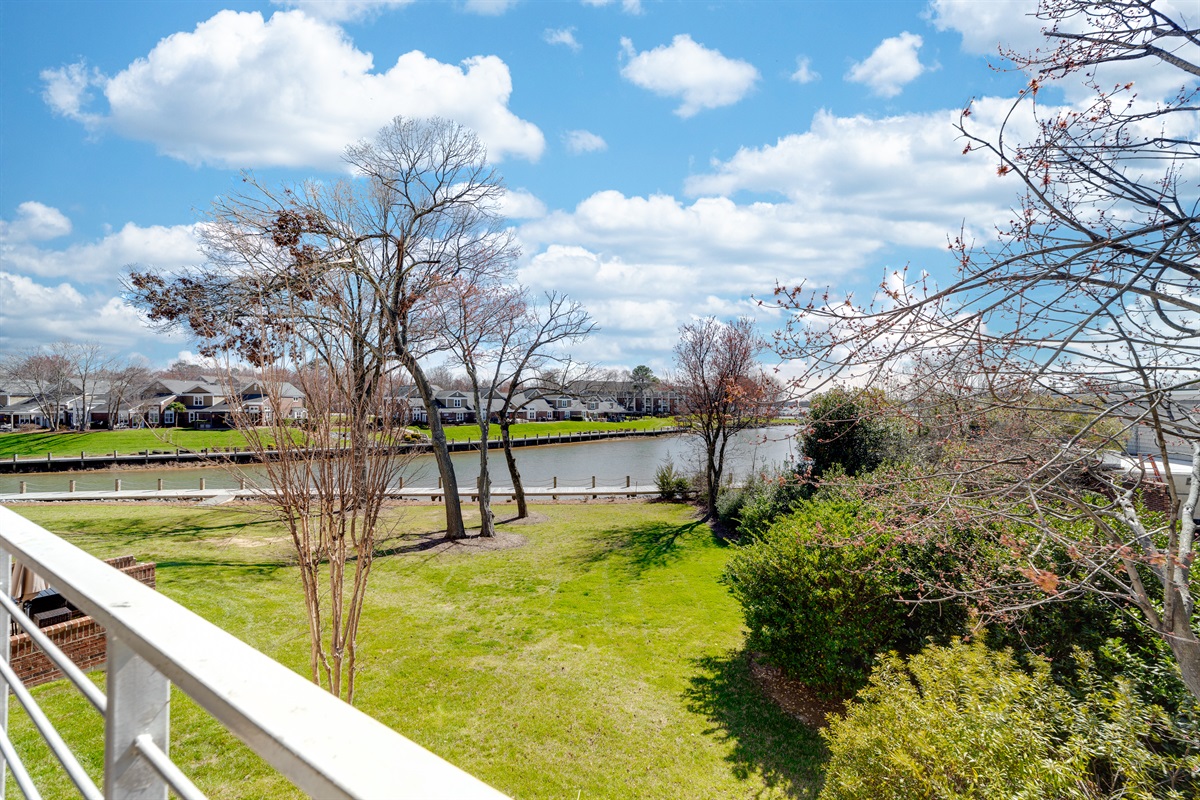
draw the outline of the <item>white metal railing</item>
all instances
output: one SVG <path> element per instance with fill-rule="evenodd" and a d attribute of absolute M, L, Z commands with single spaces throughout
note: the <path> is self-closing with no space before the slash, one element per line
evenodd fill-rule
<path fill-rule="evenodd" d="M 502 798 L 502 794 L 359 711 L 183 607 L 6 508 L 0 507 L 0 631 L 6 631 L 14 618 L 105 718 L 103 793 L 93 783 L 11 669 L 9 637 L 0 646 L 0 678 L 21 703 L 84 798 L 166 800 L 168 787 L 185 800 L 204 797 L 169 757 L 169 695 L 172 682 L 303 791 L 320 798 Z M 107 697 L 34 626 L 8 597 L 14 555 L 105 628 L 107 639 Z M 0 687 L 0 795 L 6 768 L 27 798 L 39 797 L 8 737 L 8 689 Z"/>

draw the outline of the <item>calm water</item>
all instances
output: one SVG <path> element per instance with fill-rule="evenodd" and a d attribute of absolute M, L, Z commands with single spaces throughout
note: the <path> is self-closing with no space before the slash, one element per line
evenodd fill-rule
<path fill-rule="evenodd" d="M 698 469 L 701 462 L 695 442 L 687 437 L 663 436 L 521 448 L 514 451 L 526 487 L 551 486 L 556 476 L 559 486 L 589 486 L 594 475 L 597 486 L 624 486 L 627 475 L 634 486 L 653 486 L 656 467 L 668 460 L 689 471 Z M 16 493 L 22 480 L 26 482 L 28 491 L 67 491 L 69 480 L 75 479 L 78 491 L 114 489 L 114 479 L 121 478 L 123 490 L 156 489 L 158 477 L 163 479 L 165 489 L 197 489 L 202 477 L 208 489 L 237 488 L 243 476 L 252 487 L 265 481 L 263 468 L 255 466 L 172 469 L 101 470 L 72 473 L 39 473 L 0 477 L 0 493 Z M 783 426 L 741 432 L 731 444 L 726 454 L 727 472 L 736 481 L 754 472 L 778 466 L 794 454 L 795 426 Z M 417 458 L 404 475 L 405 487 L 436 487 L 437 470 L 432 456 L 424 455 Z M 478 453 L 456 453 L 451 455 L 461 488 L 474 486 L 479 472 Z M 489 466 L 494 487 L 512 486 L 502 449 L 489 452 Z"/>

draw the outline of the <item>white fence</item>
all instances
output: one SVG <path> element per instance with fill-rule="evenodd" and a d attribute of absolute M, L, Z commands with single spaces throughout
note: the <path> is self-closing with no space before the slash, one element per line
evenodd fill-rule
<path fill-rule="evenodd" d="M 502 798 L 502 794 L 336 698 L 295 673 L 179 605 L 11 511 L 0 506 L 0 631 L 7 630 L 12 618 L 25 628 L 103 717 L 105 749 L 103 791 L 94 784 L 10 668 L 9 638 L 3 639 L 0 677 L 23 706 L 83 797 L 119 800 L 165 800 L 169 788 L 186 800 L 204 796 L 169 758 L 169 689 L 172 682 L 304 792 L 318 798 Z M 107 697 L 54 647 L 8 597 L 14 555 L 105 628 L 107 637 Z M 6 769 L 28 799 L 40 797 L 8 736 L 8 690 L 0 701 L 0 796 Z"/>

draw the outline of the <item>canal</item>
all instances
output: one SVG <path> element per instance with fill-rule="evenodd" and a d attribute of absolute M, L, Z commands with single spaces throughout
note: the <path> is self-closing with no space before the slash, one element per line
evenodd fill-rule
<path fill-rule="evenodd" d="M 529 488 L 559 486 L 590 486 L 593 476 L 597 486 L 624 486 L 627 478 L 634 487 L 653 486 L 655 470 L 668 460 L 686 472 L 698 472 L 703 461 L 697 439 L 675 435 L 516 448 L 514 452 L 524 483 Z M 155 489 L 160 478 L 164 489 L 198 489 L 202 478 L 207 489 L 237 489 L 243 479 L 250 488 L 266 483 L 265 470 L 259 465 L 96 470 L 67 473 L 37 473 L 0 476 L 0 494 L 18 492 L 22 480 L 29 492 L 66 491 L 72 479 L 78 491 L 112 490 L 118 478 L 124 491 Z M 764 469 L 776 468 L 795 455 L 796 426 L 779 426 L 740 432 L 731 443 L 726 455 L 726 474 L 736 482 Z M 437 487 L 438 471 L 431 454 L 416 457 L 402 475 L 405 487 Z M 477 451 L 451 454 L 460 488 L 473 488 L 479 473 L 479 457 Z M 489 452 L 489 466 L 494 487 L 509 487 L 512 483 L 502 450 L 496 449 Z"/>

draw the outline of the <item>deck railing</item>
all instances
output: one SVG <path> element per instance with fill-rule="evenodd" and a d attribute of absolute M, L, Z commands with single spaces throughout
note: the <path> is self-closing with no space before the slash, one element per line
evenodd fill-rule
<path fill-rule="evenodd" d="M 9 638 L 4 638 L 0 668 L 0 748 L 0 797 L 8 770 L 26 798 L 40 797 L 8 735 L 9 687 L 84 798 L 165 799 L 169 788 L 186 800 L 204 796 L 169 756 L 169 701 L 172 682 L 304 792 L 319 798 L 502 798 L 502 794 L 326 692 L 304 678 L 150 588 L 125 575 L 10 510 L 0 507 L 0 632 L 16 620 L 93 705 L 105 724 L 103 790 L 92 781 L 9 665 Z M 10 600 L 11 559 L 15 556 L 106 629 L 107 640 L 106 695 L 65 657 Z"/>

